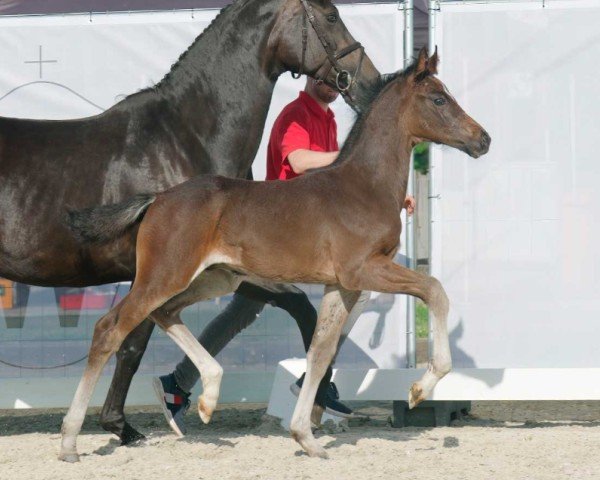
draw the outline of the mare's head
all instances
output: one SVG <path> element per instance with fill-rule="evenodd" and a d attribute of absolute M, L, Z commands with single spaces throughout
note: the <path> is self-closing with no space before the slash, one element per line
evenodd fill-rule
<path fill-rule="evenodd" d="M 322 81 L 342 92 L 351 103 L 356 99 L 360 99 L 362 90 L 379 78 L 379 73 L 365 53 L 363 48 L 351 35 L 340 17 L 338 9 L 328 0 L 283 0 L 269 40 L 270 47 L 275 49 L 277 59 L 285 69 L 297 74 L 305 74 Z"/>
<path fill-rule="evenodd" d="M 403 77 L 403 81 L 395 87 L 401 90 L 402 102 L 401 128 L 410 135 L 411 146 L 426 141 L 447 145 L 458 149 L 475 158 L 487 153 L 491 142 L 491 137 L 474 119 L 467 115 L 442 82 L 436 77 L 438 61 L 437 50 L 430 58 L 424 48 L 420 53 L 417 62 L 406 73 Z"/>

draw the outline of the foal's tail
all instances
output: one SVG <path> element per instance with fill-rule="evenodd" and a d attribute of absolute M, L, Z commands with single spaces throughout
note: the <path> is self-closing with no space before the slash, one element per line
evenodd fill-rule
<path fill-rule="evenodd" d="M 141 221 L 146 211 L 156 198 L 155 194 L 139 194 L 128 200 L 121 203 L 89 208 L 77 211 L 68 211 L 66 222 L 76 238 L 83 243 L 102 243 L 115 239 L 124 233 L 128 228 Z"/>

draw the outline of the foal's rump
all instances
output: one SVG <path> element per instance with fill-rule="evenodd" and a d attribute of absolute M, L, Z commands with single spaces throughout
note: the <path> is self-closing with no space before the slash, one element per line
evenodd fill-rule
<path fill-rule="evenodd" d="M 82 243 L 91 245 L 107 243 L 131 231 L 137 238 L 137 256 L 144 272 L 158 268 L 160 263 L 166 265 L 168 270 L 174 268 L 177 275 L 197 277 L 199 290 L 206 290 L 205 296 L 211 297 L 211 288 L 202 286 L 206 281 L 203 277 L 215 277 L 205 270 L 222 270 L 236 290 L 239 283 L 244 282 L 274 293 L 303 293 L 297 287 L 259 276 L 243 268 L 236 253 L 238 247 L 224 243 L 220 223 L 244 223 L 236 216 L 253 205 L 244 205 L 244 197 L 256 182 L 230 179 L 225 177 L 204 175 L 199 176 L 163 192 L 155 194 L 139 194 L 121 203 L 93 207 L 82 210 L 68 212 L 66 222 L 76 239 Z M 140 259 L 140 247 L 143 251 Z"/>
<path fill-rule="evenodd" d="M 136 254 L 138 270 L 155 270 L 159 264 L 174 274 L 194 278 L 207 268 L 218 265 L 230 269 L 256 285 L 273 292 L 290 291 L 274 285 L 287 282 L 330 283 L 335 280 L 333 266 L 328 256 L 329 247 L 328 230 L 320 228 L 326 208 L 322 201 L 313 195 L 303 179 L 285 182 L 256 182 L 210 175 L 200 175 L 158 194 L 140 194 L 122 203 L 96 207 L 69 213 L 67 223 L 77 239 L 86 244 L 99 244 L 111 241 L 129 232 L 137 238 Z"/>
<path fill-rule="evenodd" d="M 84 244 L 103 244 L 115 239 L 141 223 L 149 207 L 160 198 L 163 204 L 175 212 L 182 207 L 189 207 L 190 191 L 194 192 L 196 207 L 207 202 L 216 191 L 220 190 L 221 184 L 230 180 L 223 177 L 208 175 L 201 175 L 163 192 L 138 194 L 122 202 L 105 205 L 95 206 L 80 210 L 69 210 L 66 216 L 65 222 L 77 240 Z M 181 202 L 185 197 L 188 201 L 186 206 Z"/>

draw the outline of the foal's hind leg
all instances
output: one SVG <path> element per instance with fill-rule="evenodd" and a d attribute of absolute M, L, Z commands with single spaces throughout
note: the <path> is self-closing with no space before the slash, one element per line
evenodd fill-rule
<path fill-rule="evenodd" d="M 427 371 L 421 379 L 413 384 L 409 393 L 409 407 L 412 408 L 425 399 L 431 394 L 435 386 L 451 369 L 451 357 L 447 326 L 447 317 L 449 309 L 449 300 L 440 282 L 433 277 L 425 275 L 394 263 L 388 257 L 381 257 L 364 263 L 359 272 L 355 273 L 350 284 L 359 288 L 387 293 L 403 293 L 421 298 L 427 305 L 433 317 L 433 330 L 434 334 L 433 355 L 429 362 Z"/>
<path fill-rule="evenodd" d="M 172 316 L 156 322 L 165 330 L 167 334 L 184 352 L 193 363 L 200 373 L 203 389 L 202 393 L 198 400 L 198 412 L 201 419 L 205 424 L 209 422 L 216 407 L 218 400 L 223 370 L 219 363 L 206 351 L 191 332 L 181 321 L 178 316 Z"/>
<path fill-rule="evenodd" d="M 320 382 L 335 353 L 343 326 L 350 312 L 361 292 L 345 290 L 338 286 L 327 286 L 321 304 L 316 328 L 307 357 L 307 369 L 305 378 L 291 422 L 290 429 L 293 438 L 305 449 L 309 456 L 316 456 L 327 458 L 326 452 L 316 441 L 311 430 L 311 415 L 316 393 Z"/>
<path fill-rule="evenodd" d="M 240 279 L 234 274 L 226 270 L 215 269 L 204 272 L 196 278 L 186 290 L 173 298 L 156 311 L 152 313 L 151 317 L 182 349 L 200 373 L 203 386 L 203 392 L 198 401 L 199 414 L 204 424 L 209 422 L 218 400 L 222 375 L 222 368 L 209 352 L 207 352 L 180 320 L 179 313 L 183 308 L 198 301 L 210 299 L 233 292 L 239 285 Z"/>
<path fill-rule="evenodd" d="M 61 451 L 58 459 L 74 462 L 79 460 L 76 448 L 76 439 L 82 425 L 89 402 L 96 384 L 104 366 L 110 357 L 119 347 L 126 336 L 152 311 L 162 302 L 150 300 L 137 292 L 134 286 L 130 293 L 125 297 L 121 303 L 112 309 L 103 317 L 96 324 L 87 365 L 68 412 L 63 421 Z"/>

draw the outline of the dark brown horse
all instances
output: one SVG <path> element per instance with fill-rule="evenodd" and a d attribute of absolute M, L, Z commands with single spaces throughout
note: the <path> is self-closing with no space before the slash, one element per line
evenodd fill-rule
<path fill-rule="evenodd" d="M 446 324 L 449 303 L 441 284 L 435 279 L 393 263 L 401 232 L 400 213 L 406 192 L 412 146 L 421 141 L 431 141 L 457 147 L 475 158 L 487 152 L 491 139 L 482 127 L 466 114 L 437 78 L 437 53 L 429 59 L 424 49 L 413 67 L 384 79 L 375 90 L 371 107 L 358 120 L 335 164 L 287 182 L 254 182 L 214 176 L 197 177 L 160 194 L 141 196 L 117 206 L 100 207 L 71 215 L 71 227 L 83 241 L 105 242 L 128 233 L 137 235 L 137 274 L 130 293 L 97 323 L 86 370 L 64 422 L 61 458 L 70 461 L 77 460 L 76 441 L 92 391 L 102 368 L 129 332 L 152 312 L 178 309 L 182 297 L 193 291 L 201 298 L 232 291 L 242 282 L 305 282 L 326 284 L 316 331 L 307 357 L 308 365 L 306 376 L 291 424 L 292 435 L 311 456 L 327 456 L 323 448 L 315 441 L 310 428 L 311 411 L 319 383 L 334 354 L 346 318 L 362 290 L 410 294 L 424 300 L 434 317 L 434 354 L 423 377 L 410 388 L 409 401 L 411 407 L 424 400 L 452 366 Z M 203 392 L 197 404 L 202 421 L 209 422 L 218 399 L 222 369 L 177 317 L 152 316 L 193 361 L 201 373 Z M 282 217 L 276 206 L 294 203 L 294 213 Z"/>
<path fill-rule="evenodd" d="M 19 282 L 47 286 L 84 286 L 133 279 L 135 274 L 135 237 L 126 235 L 102 245 L 92 245 L 76 242 L 62 221 L 67 209 L 118 202 L 137 193 L 160 191 L 201 173 L 246 178 L 259 145 L 276 79 L 285 71 L 304 72 L 346 89 L 346 97 L 359 97 L 364 87 L 378 76 L 378 72 L 346 29 L 330 0 L 240 0 L 227 7 L 197 39 L 161 82 L 154 87 L 132 95 L 100 115 L 79 120 L 51 121 L 0 118 L 0 276 Z M 102 415 L 103 427 L 119 435 L 124 443 L 140 438 L 140 434 L 124 421 L 123 407 L 132 376 L 136 371 L 154 325 L 148 320 L 132 333 L 117 356 L 117 368 Z M 298 320 L 301 315 L 316 314 L 305 296 L 283 305 Z M 271 301 L 275 294 L 264 290 L 252 289 L 258 300 Z M 160 313 L 170 317 L 178 313 L 170 311 Z"/>

